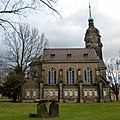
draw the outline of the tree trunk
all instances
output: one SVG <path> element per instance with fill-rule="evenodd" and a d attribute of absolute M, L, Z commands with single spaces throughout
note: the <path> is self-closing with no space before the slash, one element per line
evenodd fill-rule
<path fill-rule="evenodd" d="M 23 99 L 22 98 L 22 85 L 20 85 L 20 95 L 19 93 L 20 97 L 19 95 L 20 99 L 20 101 L 21 103 Z"/>
<path fill-rule="evenodd" d="M 13 100 L 13 102 L 16 102 L 17 100 L 17 93 L 18 92 L 14 91 L 12 96 Z"/>
<path fill-rule="evenodd" d="M 22 96 L 23 92 L 22 87 L 24 83 L 24 76 L 23 72 L 19 72 L 17 76 L 18 76 L 18 79 L 20 83 L 18 84 L 20 84 L 19 89 L 19 100 L 21 103 L 23 99 Z"/>
<path fill-rule="evenodd" d="M 119 98 L 117 93 L 116 96 L 116 101 L 119 101 Z"/>

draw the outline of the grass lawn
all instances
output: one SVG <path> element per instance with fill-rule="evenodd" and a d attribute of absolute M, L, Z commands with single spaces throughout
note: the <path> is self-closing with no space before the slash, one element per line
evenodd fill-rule
<path fill-rule="evenodd" d="M 113 102 L 111 103 L 82 103 L 84 104 L 78 103 L 60 103 L 60 117 L 58 118 L 48 118 L 48 120 L 120 120 L 120 102 Z M 29 118 L 29 113 L 36 113 L 36 111 L 37 103 L 20 103 L 4 102 L 0 101 L 0 120 L 40 120 L 47 120 L 47 118 Z"/>

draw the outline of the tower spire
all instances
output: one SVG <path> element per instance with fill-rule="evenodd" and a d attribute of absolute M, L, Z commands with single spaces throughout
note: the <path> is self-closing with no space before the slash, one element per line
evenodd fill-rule
<path fill-rule="evenodd" d="M 89 17 L 88 21 L 89 23 L 89 27 L 94 25 L 94 22 L 92 21 L 94 21 L 92 17 L 91 10 L 90 1 L 89 3 Z"/>
<path fill-rule="evenodd" d="M 90 2 L 89 3 L 89 19 L 93 18 L 92 17 L 91 13 L 91 9 Z"/>
<path fill-rule="evenodd" d="M 94 21 L 92 17 L 91 11 L 91 7 L 89 2 L 89 16 L 88 23 L 89 21 L 89 26 L 87 30 L 85 36 L 85 40 L 84 38 L 85 42 L 86 48 L 93 48 L 95 51 L 98 57 L 102 60 L 103 60 L 102 55 L 102 48 L 103 46 L 101 42 L 101 38 L 100 40 L 101 37 L 99 33 L 99 30 L 98 29 L 94 27 Z"/>

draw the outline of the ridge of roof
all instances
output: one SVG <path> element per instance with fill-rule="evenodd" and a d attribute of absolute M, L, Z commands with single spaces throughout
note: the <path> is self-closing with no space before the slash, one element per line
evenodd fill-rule
<path fill-rule="evenodd" d="M 91 48 L 46 48 L 43 50 L 80 50 L 89 49 L 93 49 Z"/>

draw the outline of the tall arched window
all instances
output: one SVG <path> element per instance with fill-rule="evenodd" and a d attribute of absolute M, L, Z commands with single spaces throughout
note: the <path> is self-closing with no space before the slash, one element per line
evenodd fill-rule
<path fill-rule="evenodd" d="M 74 84 L 74 69 L 70 68 L 68 70 L 67 68 L 66 75 L 66 84 Z"/>
<path fill-rule="evenodd" d="M 48 75 L 48 84 L 56 84 L 56 69 L 55 68 L 51 68 L 50 70 L 49 68 Z"/>
<path fill-rule="evenodd" d="M 84 83 L 87 84 L 92 84 L 92 69 L 88 67 L 84 70 Z"/>

